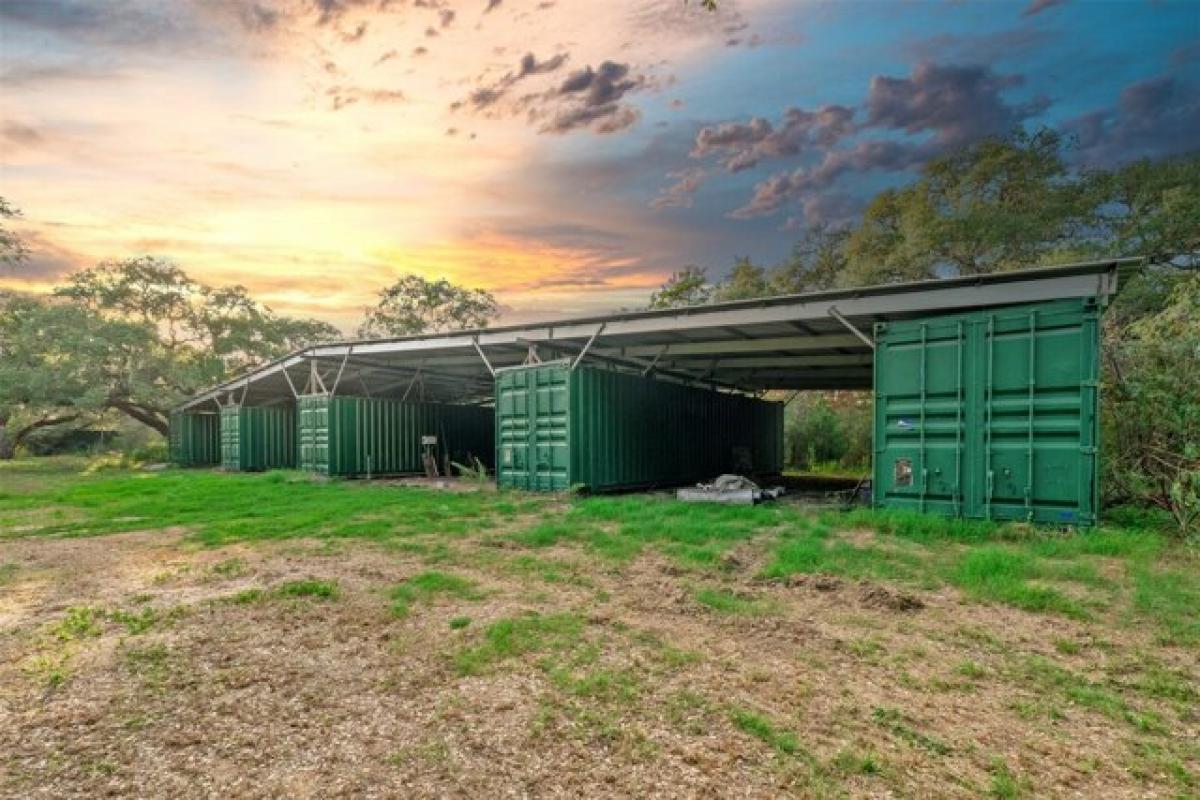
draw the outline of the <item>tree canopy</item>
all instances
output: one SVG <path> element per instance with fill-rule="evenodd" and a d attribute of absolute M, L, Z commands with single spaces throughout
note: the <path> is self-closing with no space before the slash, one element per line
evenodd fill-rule
<path fill-rule="evenodd" d="M 431 281 L 415 274 L 406 274 L 380 292 L 377 306 L 367 310 L 358 334 L 365 339 L 383 336 L 397 336 L 485 327 L 499 315 L 499 308 L 495 298 L 485 290 L 462 287 L 443 279 Z"/>
<path fill-rule="evenodd" d="M 0 224 L 0 264 L 11 268 L 28 259 L 28 249 L 19 235 Z M 21 211 L 7 201 L 4 197 L 0 196 L 0 223 L 4 220 L 16 218 L 21 216 Z"/>
<path fill-rule="evenodd" d="M 1070 167 L 1070 141 L 1051 129 L 985 140 L 926 162 L 911 185 L 881 191 L 869 201 L 859 223 L 842 226 L 815 224 L 807 227 L 787 260 L 773 267 L 756 266 L 745 258 L 737 259 L 727 279 L 708 285 L 708 292 L 681 293 L 674 275 L 650 301 L 669 288 L 674 301 L 692 304 L 778 294 L 996 272 L 1070 261 L 1126 255 L 1175 256 L 1195 261 L 1200 253 L 1200 156 L 1134 162 L 1114 170 L 1081 170 Z"/>
<path fill-rule="evenodd" d="M 174 263 L 151 256 L 109 262 L 75 273 L 48 298 L 10 293 L 0 294 L 0 456 L 8 455 L 33 430 L 57 424 L 89 422 L 106 411 L 115 411 L 165 434 L 169 410 L 185 397 L 253 363 L 273 358 L 309 343 L 337 338 L 338 331 L 328 323 L 279 316 L 253 299 L 240 286 L 213 288 L 192 280 Z"/>

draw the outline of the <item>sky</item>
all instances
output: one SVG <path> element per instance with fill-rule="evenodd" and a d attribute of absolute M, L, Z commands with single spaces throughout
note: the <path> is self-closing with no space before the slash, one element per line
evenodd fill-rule
<path fill-rule="evenodd" d="M 1077 136 L 1076 165 L 1096 168 L 1193 151 L 1200 141 L 1200 0 L 899 0 L 887 1 L 721 0 L 715 13 L 690 0 L 0 0 L 0 194 L 25 212 L 14 224 L 34 253 L 29 263 L 0 276 L 0 287 L 44 291 L 74 269 L 144 253 L 168 257 L 207 285 L 241 284 L 278 313 L 324 319 L 350 332 L 377 292 L 406 271 L 486 289 L 498 296 L 506 323 L 635 308 L 673 271 L 694 264 L 719 279 L 740 255 L 768 265 L 783 260 L 804 224 L 852 222 L 875 191 L 910 182 L 923 161 L 986 136 L 1049 125 Z"/>

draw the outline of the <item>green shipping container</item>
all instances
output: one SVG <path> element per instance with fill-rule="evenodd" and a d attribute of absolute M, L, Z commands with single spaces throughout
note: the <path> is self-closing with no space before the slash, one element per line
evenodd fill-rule
<path fill-rule="evenodd" d="M 228 406 L 221 410 L 220 423 L 221 465 L 223 469 L 235 471 L 259 471 L 271 469 L 296 467 L 296 416 L 294 407 L 287 405 L 266 407 Z"/>
<path fill-rule="evenodd" d="M 566 361 L 533 366 L 499 370 L 496 381 L 497 478 L 500 486 L 543 491 L 561 491 L 575 486 L 600 491 L 683 484 L 712 478 L 726 472 L 776 474 L 782 469 L 783 405 L 586 366 L 571 370 Z"/>
<path fill-rule="evenodd" d="M 188 412 L 178 411 L 171 413 L 169 421 L 169 456 L 172 463 L 183 466 L 217 465 L 220 461 L 220 424 L 219 415 L 215 412 Z"/>
<path fill-rule="evenodd" d="M 1098 511 L 1099 304 L 1093 299 L 1068 300 L 878 325 L 876 331 L 874 496 L 876 505 L 971 518 L 1019 520 L 1078 525 L 1095 524 Z"/>
<path fill-rule="evenodd" d="M 325 474 L 346 476 L 415 473 L 424 472 L 422 436 L 436 436 L 439 469 L 444 469 L 447 456 L 454 462 L 472 466 L 474 457 L 491 467 L 493 461 L 494 439 L 494 411 L 489 407 L 411 402 L 350 396 L 308 395 L 299 398 L 299 464 L 302 469 Z"/>

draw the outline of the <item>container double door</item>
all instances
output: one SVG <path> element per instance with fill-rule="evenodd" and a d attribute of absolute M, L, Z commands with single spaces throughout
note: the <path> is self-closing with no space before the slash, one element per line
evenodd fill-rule
<path fill-rule="evenodd" d="M 299 467 L 304 470 L 328 474 L 331 466 L 329 449 L 330 431 L 330 401 L 326 396 L 301 396 L 297 402 L 298 424 L 297 428 Z"/>
<path fill-rule="evenodd" d="M 496 423 L 497 475 L 501 485 L 533 491 L 562 491 L 570 488 L 570 386 L 572 374 L 569 369 L 507 369 L 497 375 Z"/>
<path fill-rule="evenodd" d="M 1098 504 L 1098 307 L 1091 299 L 1052 302 L 976 313 L 879 325 L 876 339 L 874 488 L 876 505 L 972 518 L 1007 519 L 1086 525 L 1095 523 Z"/>

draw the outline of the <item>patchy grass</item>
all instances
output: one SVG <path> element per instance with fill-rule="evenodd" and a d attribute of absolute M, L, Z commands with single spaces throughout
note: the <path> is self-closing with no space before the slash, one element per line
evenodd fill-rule
<path fill-rule="evenodd" d="M 330 581 L 310 579 L 283 582 L 275 587 L 273 591 L 278 597 L 293 598 L 308 597 L 329 600 L 336 599 L 339 594 L 339 588 L 336 581 Z"/>
<path fill-rule="evenodd" d="M 481 644 L 461 649 L 453 657 L 454 664 L 459 673 L 465 675 L 480 674 L 500 662 L 534 652 L 563 652 L 581 643 L 584 624 L 582 618 L 575 614 L 560 613 L 548 615 L 532 614 L 498 620 L 486 627 Z"/>
<path fill-rule="evenodd" d="M 721 555 L 739 542 L 786 523 L 790 515 L 787 509 L 777 505 L 738 507 L 697 504 L 682 504 L 661 497 L 621 496 L 576 499 L 567 511 L 526 530 L 512 535 L 512 539 L 528 547 L 546 547 L 563 543 L 575 543 L 600 556 L 619 563 L 629 561 L 650 545 L 689 567 L 714 567 Z"/>
<path fill-rule="evenodd" d="M 773 606 L 765 601 L 723 588 L 705 587 L 696 590 L 694 594 L 696 601 L 701 604 L 724 614 L 736 615 L 757 616 L 768 614 L 773 610 Z"/>
<path fill-rule="evenodd" d="M 429 601 L 439 596 L 445 596 L 468 600 L 478 600 L 483 596 L 473 581 L 463 577 L 439 571 L 428 571 L 412 577 L 394 588 L 391 593 L 393 615 L 405 618 L 410 612 L 412 604 L 418 601 Z"/>
<path fill-rule="evenodd" d="M 159 612 L 152 608 L 145 608 L 138 612 L 131 612 L 120 610 L 109 612 L 109 618 L 115 622 L 125 627 L 130 636 L 144 633 L 156 625 L 160 620 Z"/>
<path fill-rule="evenodd" d="M 249 569 L 245 561 L 240 558 L 230 558 L 217 562 L 211 566 L 211 570 L 214 575 L 224 579 L 232 579 L 242 577 L 249 574 Z"/>
<path fill-rule="evenodd" d="M 991 776 L 991 782 L 989 788 L 989 796 L 998 800 L 1019 800 L 1030 795 L 1031 788 L 1027 782 L 1014 773 L 1002 759 L 994 759 L 990 768 Z"/>
<path fill-rule="evenodd" d="M 880 707 L 875 707 L 872 712 L 872 718 L 876 724 L 910 745 L 921 748 L 934 755 L 945 756 L 951 752 L 950 746 L 942 740 L 922 732 L 915 727 L 915 722 L 907 715 L 899 709 Z"/>
<path fill-rule="evenodd" d="M 667 785 L 696 796 L 737 789 L 755 796 L 1194 796 L 1200 780 L 1197 733 L 1200 554 L 1161 535 L 1135 514 L 1127 525 L 1077 533 L 868 511 L 817 512 L 786 503 L 750 508 L 685 505 L 657 496 L 570 498 L 500 492 L 477 496 L 340 481 L 316 482 L 294 472 L 242 475 L 22 470 L 0 464 L 0 582 L 21 582 L 3 601 L 7 658 L 0 667 L 19 742 L 11 786 L 0 777 L 0 793 L 27 796 L 38 788 L 138 793 L 131 780 L 162 778 L 184 747 L 227 753 L 239 776 L 268 792 L 288 793 L 262 765 L 287 761 L 296 731 L 317 731 L 359 714 L 373 741 L 339 737 L 331 771 L 310 775 L 313 792 L 336 793 L 350 770 L 388 795 L 433 794 L 448 785 L 485 795 L 494 777 L 472 753 L 484 742 L 515 781 L 553 774 L 566 794 L 652 794 Z M 179 537 L 156 538 L 154 530 L 184 525 L 185 542 L 164 559 Z M 94 707 L 114 721 L 76 735 Z M 310 736 L 311 757 L 330 754 L 329 737 Z M 63 541 L 130 529 L 142 533 L 110 540 Z M 1022 740 L 1038 742 L 1037 758 L 1011 748 Z M 237 541 L 236 552 L 196 552 L 203 547 Z"/>
<path fill-rule="evenodd" d="M 51 629 L 53 634 L 61 641 L 69 641 L 98 636 L 102 633 L 105 614 L 102 609 L 86 606 L 70 607 L 62 620 Z"/>
<path fill-rule="evenodd" d="M 964 555 L 952 574 L 952 582 L 970 596 L 984 601 L 997 602 L 1034 612 L 1051 612 L 1078 619 L 1086 618 L 1087 614 L 1081 604 L 1054 588 L 1033 583 L 1041 574 L 1034 557 L 1028 553 L 998 546 L 987 546 L 975 549 Z"/>
<path fill-rule="evenodd" d="M 737 728 L 763 741 L 779 753 L 785 755 L 795 755 L 801 752 L 802 748 L 799 740 L 795 733 L 780 728 L 765 716 L 747 708 L 737 707 L 730 710 L 730 719 Z"/>

